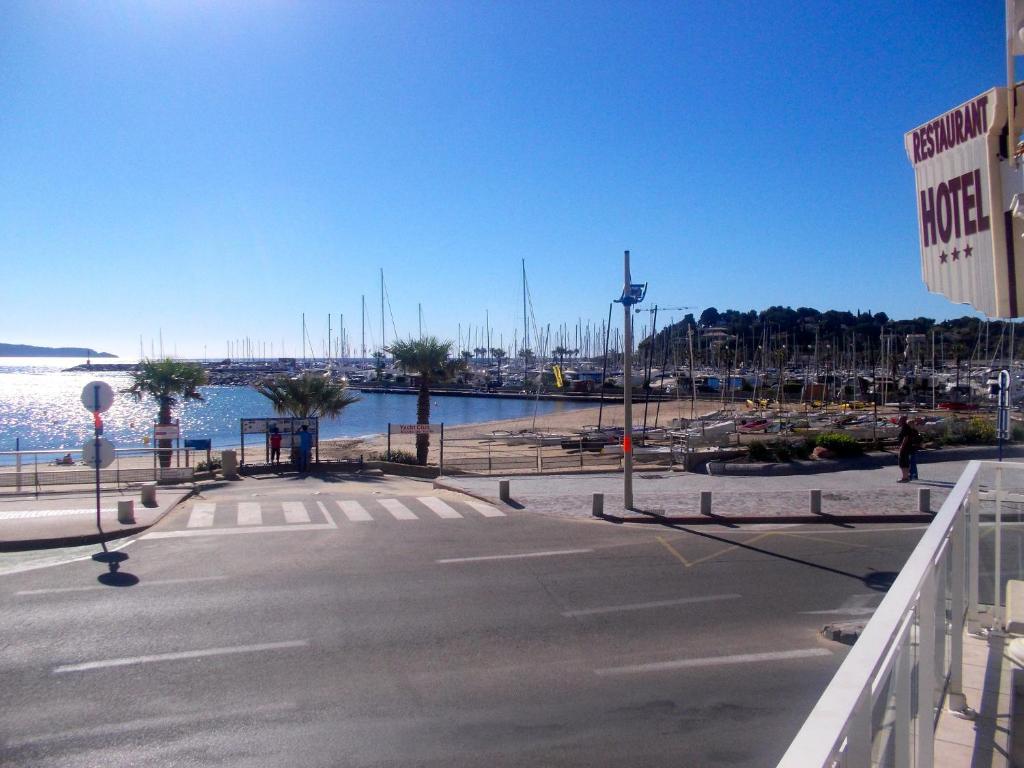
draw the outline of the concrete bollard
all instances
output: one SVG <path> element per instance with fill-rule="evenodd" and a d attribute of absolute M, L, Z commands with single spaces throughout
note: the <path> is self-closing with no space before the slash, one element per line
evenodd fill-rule
<path fill-rule="evenodd" d="M 594 493 L 592 500 L 592 516 L 599 517 L 603 516 L 604 500 L 604 493 Z"/>
<path fill-rule="evenodd" d="M 134 512 L 134 500 L 119 500 L 117 503 L 117 518 L 119 523 L 124 524 L 128 524 L 135 523 Z"/>
<path fill-rule="evenodd" d="M 150 507 L 158 506 L 156 496 L 157 485 L 156 481 L 151 481 L 142 484 L 141 489 L 141 502 L 143 506 Z"/>
<path fill-rule="evenodd" d="M 712 513 L 712 492 L 709 490 L 700 492 L 700 514 L 710 516 Z"/>
<path fill-rule="evenodd" d="M 499 496 L 500 500 L 506 503 L 510 502 L 511 499 L 510 494 L 510 480 L 499 480 Z"/>
<path fill-rule="evenodd" d="M 809 497 L 810 513 L 812 514 L 821 515 L 821 489 L 812 489 L 809 493 Z"/>
<path fill-rule="evenodd" d="M 221 452 L 221 458 L 222 474 L 225 479 L 230 480 L 238 479 L 238 465 L 236 452 L 232 450 L 226 450 Z"/>
<path fill-rule="evenodd" d="M 920 513 L 930 513 L 930 489 L 926 488 L 918 488 L 918 509 Z"/>

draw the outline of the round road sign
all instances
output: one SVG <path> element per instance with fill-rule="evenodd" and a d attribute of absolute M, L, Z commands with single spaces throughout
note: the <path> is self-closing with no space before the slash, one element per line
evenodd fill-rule
<path fill-rule="evenodd" d="M 105 412 L 112 406 L 114 399 L 114 393 L 110 385 L 102 381 L 93 381 L 84 386 L 81 397 L 84 407 L 90 412 Z"/>
<path fill-rule="evenodd" d="M 83 462 L 87 465 L 93 468 L 97 468 L 97 457 L 99 468 L 104 468 L 113 463 L 115 456 L 114 445 L 103 437 L 92 439 L 86 441 L 83 446 Z"/>

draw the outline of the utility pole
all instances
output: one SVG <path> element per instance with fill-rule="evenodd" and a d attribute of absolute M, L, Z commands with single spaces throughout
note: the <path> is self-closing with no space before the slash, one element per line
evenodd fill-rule
<path fill-rule="evenodd" d="M 624 507 L 628 510 L 633 509 L 632 464 L 632 359 L 632 307 L 642 301 L 646 292 L 647 284 L 635 284 L 631 283 L 630 262 L 630 254 L 628 250 L 624 252 L 624 285 L 622 295 L 618 301 L 624 305 L 624 346 L 623 350 L 624 388 L 624 426 L 623 449 L 624 471 Z"/>

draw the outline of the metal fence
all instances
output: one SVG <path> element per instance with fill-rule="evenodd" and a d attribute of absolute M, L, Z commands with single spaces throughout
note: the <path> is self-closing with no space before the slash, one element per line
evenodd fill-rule
<path fill-rule="evenodd" d="M 47 488 L 95 485 L 97 471 L 83 463 L 81 449 L 69 450 L 33 450 L 0 452 L 0 493 L 38 493 Z M 115 459 L 112 465 L 100 470 L 100 485 L 122 487 L 129 485 L 154 481 L 161 483 L 187 483 L 193 481 L 195 469 L 193 463 L 206 460 L 206 452 L 187 451 L 183 449 L 131 448 L 115 450 Z M 171 467 L 161 467 L 158 453 L 171 451 Z"/>
<path fill-rule="evenodd" d="M 876 766 L 931 768 L 934 762 L 936 716 L 944 701 L 949 710 L 964 711 L 967 705 L 962 686 L 964 632 L 1002 627 L 1001 595 L 1006 577 L 1000 539 L 1003 504 L 1020 502 L 1024 497 L 1007 488 L 1005 474 L 1024 471 L 1024 463 L 971 461 L 778 765 L 782 768 L 832 767 L 865 768 Z M 990 552 L 982 549 L 981 521 L 983 501 L 994 514 Z M 982 472 L 994 474 L 994 491 L 981 489 Z M 982 605 L 982 597 L 993 603 L 989 609 Z"/>
<path fill-rule="evenodd" d="M 444 438 L 442 472 L 461 472 L 477 474 L 515 474 L 605 471 L 621 469 L 622 463 L 621 451 L 617 454 L 604 452 L 600 446 L 594 446 L 581 439 L 572 444 L 565 438 L 528 437 L 520 439 L 498 438 L 490 436 Z"/>

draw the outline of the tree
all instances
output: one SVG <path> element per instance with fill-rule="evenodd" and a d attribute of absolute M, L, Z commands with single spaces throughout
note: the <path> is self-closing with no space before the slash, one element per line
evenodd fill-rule
<path fill-rule="evenodd" d="M 337 417 L 346 408 L 360 399 L 356 396 L 350 393 L 345 385 L 334 382 L 323 375 L 306 372 L 296 379 L 286 375 L 277 376 L 254 385 L 255 390 L 270 400 L 275 413 L 298 418 L 323 417 Z"/>
<path fill-rule="evenodd" d="M 491 356 L 496 360 L 498 376 L 498 387 L 502 386 L 501 365 L 506 356 L 506 350 L 502 348 L 491 348 L 490 351 Z"/>
<path fill-rule="evenodd" d="M 419 383 L 417 402 L 417 424 L 428 425 L 430 421 L 430 387 L 435 384 L 449 381 L 466 368 L 466 362 L 461 359 L 451 360 L 449 356 L 452 346 L 452 340 L 442 341 L 433 336 L 426 336 L 420 339 L 394 342 L 387 351 L 393 356 L 398 366 L 406 372 L 418 377 Z M 417 433 L 416 438 L 417 463 L 426 466 L 429 448 L 429 433 Z"/>
<path fill-rule="evenodd" d="M 146 395 L 152 396 L 158 403 L 157 425 L 171 425 L 172 410 L 179 400 L 204 400 L 198 388 L 207 382 L 207 374 L 200 364 L 165 358 L 157 360 L 148 359 L 141 361 L 137 369 L 132 372 L 132 384 L 126 391 L 139 401 Z M 161 438 L 158 442 L 160 466 L 165 468 L 170 466 L 172 440 Z"/>
<path fill-rule="evenodd" d="M 717 324 L 719 320 L 719 311 L 714 307 L 707 307 L 702 313 L 699 319 L 699 324 L 704 327 L 712 326 Z"/>

